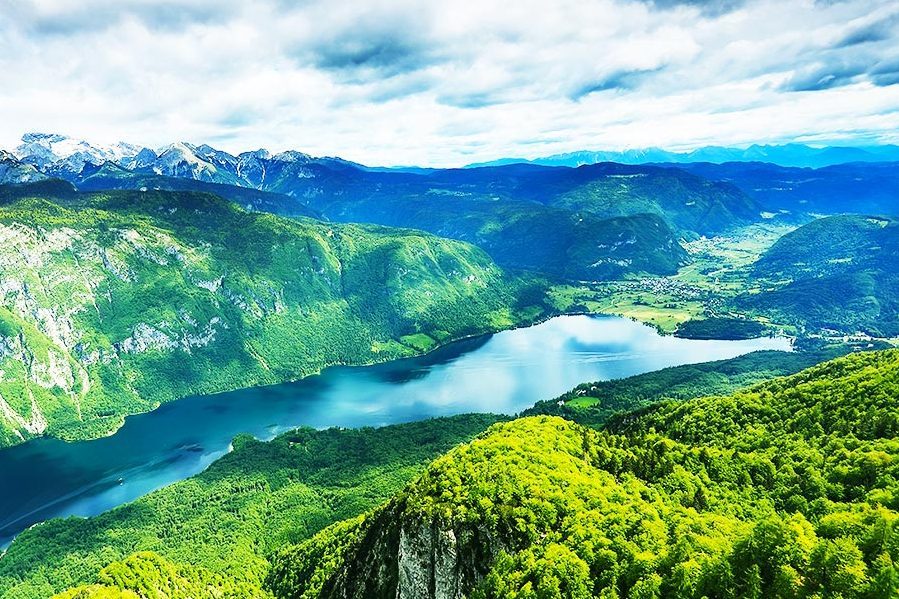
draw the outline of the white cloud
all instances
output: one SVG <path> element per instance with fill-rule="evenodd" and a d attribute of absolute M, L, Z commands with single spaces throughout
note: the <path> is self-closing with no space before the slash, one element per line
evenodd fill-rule
<path fill-rule="evenodd" d="M 899 12 L 894 1 L 848 0 L 837 2 L 767 0 L 692 2 L 616 0 L 538 2 L 370 0 L 349 3 L 265 1 L 256 2 L 180 0 L 119 2 L 88 0 L 81 2 L 0 0 L 0 147 L 12 147 L 24 130 L 56 131 L 103 143 L 123 139 L 155 147 L 174 140 L 205 142 L 233 151 L 265 146 L 273 150 L 295 149 L 370 163 L 454 165 L 502 156 L 535 156 L 561 151 L 651 146 L 685 148 L 699 145 L 789 141 L 895 141 L 899 123 Z"/>

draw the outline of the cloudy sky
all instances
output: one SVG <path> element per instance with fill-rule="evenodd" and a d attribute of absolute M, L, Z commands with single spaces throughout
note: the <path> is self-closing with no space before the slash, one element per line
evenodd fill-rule
<path fill-rule="evenodd" d="M 368 0 L 329 2 L 314 0 L 134 0 L 0 0 L 0 147 L 12 148 L 24 131 L 58 132 L 100 143 L 124 140 L 154 147 L 178 140 L 209 143 L 230 151 L 299 149 L 317 155 L 336 155 L 370 164 L 457 165 L 504 156 L 530 157 L 580 149 L 618 149 L 656 146 L 670 149 L 790 141 L 855 144 L 899 142 L 899 3 L 894 0 L 471 0 L 440 1 Z"/>

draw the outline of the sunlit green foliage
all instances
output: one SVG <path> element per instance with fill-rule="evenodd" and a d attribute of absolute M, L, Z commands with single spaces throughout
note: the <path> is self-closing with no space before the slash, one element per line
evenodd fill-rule
<path fill-rule="evenodd" d="M 803 369 L 850 352 L 853 348 L 847 344 L 805 351 L 788 352 L 772 351 L 758 351 L 731 359 L 677 366 L 620 379 L 581 384 L 557 398 L 538 402 L 535 406 L 524 411 L 521 415 L 558 415 L 582 424 L 597 427 L 604 425 L 613 414 L 628 412 L 665 400 L 683 400 L 710 395 L 723 395 L 780 376 L 793 374 Z"/>
<path fill-rule="evenodd" d="M 675 335 L 682 338 L 699 339 L 750 339 L 764 336 L 769 331 L 764 325 L 754 320 L 738 318 L 710 317 L 690 320 L 678 326 Z"/>
<path fill-rule="evenodd" d="M 270 596 L 256 586 L 246 582 L 239 582 L 226 576 L 214 574 L 202 568 L 174 564 L 151 552 L 141 552 L 106 567 L 99 573 L 96 584 L 82 586 L 56 595 L 54 599 L 263 599 Z"/>
<path fill-rule="evenodd" d="M 399 536 L 438 553 L 434 563 L 447 558 L 454 576 L 477 597 L 735 598 L 886 599 L 899 594 L 899 350 L 855 354 L 730 395 L 659 404 L 637 413 L 617 416 L 600 432 L 554 417 L 534 417 L 496 425 L 480 438 L 436 460 L 421 477 L 388 504 L 349 526 L 353 534 L 337 534 L 337 527 L 280 554 L 267 583 L 278 597 L 341 596 L 365 589 L 370 595 L 391 594 L 399 582 Z M 443 553 L 427 533 L 415 537 L 415 530 L 452 531 L 455 553 Z M 305 575 L 292 576 L 298 563 Z"/>
<path fill-rule="evenodd" d="M 469 440 L 499 419 L 494 415 L 466 415 L 381 428 L 312 430 L 300 429 L 264 443 L 243 436 L 235 440 L 234 451 L 214 463 L 207 471 L 96 517 L 51 520 L 20 534 L 0 561 L 0 599 L 43 599 L 70 586 L 97 583 L 100 569 L 137 551 L 151 551 L 177 563 L 197 567 L 255 586 L 268 569 L 267 556 L 283 546 L 302 541 L 333 522 L 365 512 L 386 501 L 423 470 L 428 462 L 458 443 Z"/>

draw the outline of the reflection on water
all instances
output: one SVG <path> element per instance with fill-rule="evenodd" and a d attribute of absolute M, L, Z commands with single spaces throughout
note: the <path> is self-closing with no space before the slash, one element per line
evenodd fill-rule
<path fill-rule="evenodd" d="M 243 431 L 265 439 L 298 426 L 376 426 L 466 412 L 516 413 L 539 400 L 554 397 L 580 383 L 622 377 L 674 365 L 728 358 L 759 349 L 790 349 L 786 339 L 726 341 L 690 340 L 659 336 L 654 329 L 619 317 L 565 316 L 531 327 L 455 343 L 422 357 L 367 367 L 337 367 L 301 381 L 181 400 L 164 405 L 153 412 L 129 418 L 117 435 L 94 441 L 68 444 L 52 439 L 41 439 L 0 452 L 0 547 L 30 524 L 56 516 L 96 514 L 131 500 L 161 486 L 196 474 L 226 452 L 233 437 Z"/>

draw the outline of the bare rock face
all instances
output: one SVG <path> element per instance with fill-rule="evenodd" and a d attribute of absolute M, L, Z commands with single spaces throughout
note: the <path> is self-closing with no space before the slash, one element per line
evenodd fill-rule
<path fill-rule="evenodd" d="M 506 547 L 491 530 L 466 527 L 450 527 L 434 519 L 421 519 L 404 513 L 402 502 L 398 502 L 374 518 L 359 543 L 345 560 L 345 564 L 322 588 L 322 597 L 359 598 L 378 597 L 396 599 L 462 599 L 468 596 L 486 574 L 498 553 Z"/>
<path fill-rule="evenodd" d="M 431 597 L 443 599 L 456 599 L 462 597 L 457 569 L 458 551 L 455 533 L 451 530 L 442 530 L 422 523 L 411 530 L 404 528 L 400 531 L 400 538 L 398 550 L 398 570 L 397 599 L 425 599 Z"/>

